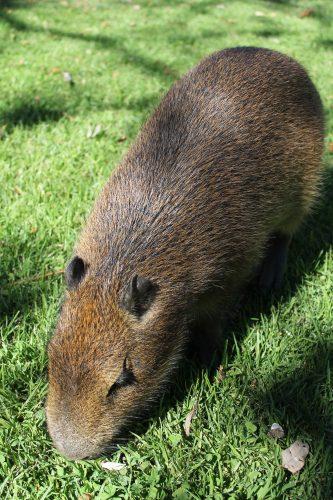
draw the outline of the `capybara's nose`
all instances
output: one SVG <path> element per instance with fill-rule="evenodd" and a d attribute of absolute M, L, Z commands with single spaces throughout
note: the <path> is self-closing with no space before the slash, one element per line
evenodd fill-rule
<path fill-rule="evenodd" d="M 61 419 L 61 421 L 54 421 L 49 416 L 47 420 L 49 432 L 55 446 L 59 452 L 69 460 L 79 460 L 99 455 L 99 447 L 96 443 L 86 438 L 80 433 L 65 419 Z"/>

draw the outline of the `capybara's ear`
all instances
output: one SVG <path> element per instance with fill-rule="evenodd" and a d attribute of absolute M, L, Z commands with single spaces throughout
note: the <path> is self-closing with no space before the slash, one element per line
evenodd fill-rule
<path fill-rule="evenodd" d="M 71 290 L 77 287 L 83 278 L 86 272 L 87 266 L 81 257 L 75 256 L 70 262 L 67 267 L 65 273 L 65 278 L 67 287 Z"/>
<path fill-rule="evenodd" d="M 137 275 L 135 275 L 132 279 L 130 284 L 125 294 L 123 302 L 123 306 L 130 312 L 135 315 L 139 317 L 143 315 L 149 308 L 153 301 L 155 297 L 157 289 L 157 286 L 148 279 Z"/>

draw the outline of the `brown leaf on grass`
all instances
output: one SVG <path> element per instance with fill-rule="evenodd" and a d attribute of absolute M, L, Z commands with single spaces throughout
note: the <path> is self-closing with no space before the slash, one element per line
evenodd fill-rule
<path fill-rule="evenodd" d="M 31 226 L 30 233 L 33 234 L 37 233 L 38 229 L 37 227 L 33 226 L 32 228 Z"/>
<path fill-rule="evenodd" d="M 117 462 L 102 461 L 100 465 L 104 469 L 115 472 L 118 472 L 126 467 L 125 464 Z"/>
<path fill-rule="evenodd" d="M 84 493 L 78 497 L 78 500 L 90 500 L 92 499 L 92 495 L 87 493 Z"/>
<path fill-rule="evenodd" d="M 123 135 L 124 136 L 120 136 L 117 140 L 118 143 L 124 142 L 127 138 L 127 136 Z"/>
<path fill-rule="evenodd" d="M 23 193 L 23 191 L 17 186 L 14 187 L 14 192 L 19 195 L 22 195 Z"/>
<path fill-rule="evenodd" d="M 306 9 L 299 14 L 299 17 L 302 18 L 308 17 L 314 14 L 315 10 L 314 8 L 308 8 Z"/>
<path fill-rule="evenodd" d="M 190 433 L 190 429 L 192 421 L 192 420 L 196 415 L 198 408 L 198 402 L 196 401 L 191 411 L 187 414 L 183 428 L 186 436 L 189 437 Z"/>
<path fill-rule="evenodd" d="M 279 439 L 284 437 L 285 433 L 284 429 L 277 423 L 273 423 L 268 433 L 269 438 L 270 437 Z"/>
<path fill-rule="evenodd" d="M 221 382 L 225 379 L 226 375 L 223 365 L 220 365 L 217 370 L 217 382 Z"/>
<path fill-rule="evenodd" d="M 309 452 L 309 445 L 300 441 L 296 441 L 288 448 L 282 451 L 281 455 L 282 461 L 282 466 L 293 474 L 295 474 L 301 470 L 304 466 L 306 458 Z"/>
<path fill-rule="evenodd" d="M 49 72 L 49 74 L 57 74 L 61 72 L 61 69 L 58 67 L 53 67 Z"/>
<path fill-rule="evenodd" d="M 329 153 L 333 154 L 333 142 L 330 142 L 328 145 L 328 149 Z"/>

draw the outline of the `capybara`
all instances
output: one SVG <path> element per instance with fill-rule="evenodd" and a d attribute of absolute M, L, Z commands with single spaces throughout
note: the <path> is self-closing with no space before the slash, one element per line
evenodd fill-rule
<path fill-rule="evenodd" d="M 251 47 L 241 47 L 219 51 L 206 58 L 173 85 L 142 129 L 137 139 L 110 178 L 96 202 L 75 248 L 74 256 L 66 270 L 67 290 L 55 333 L 49 344 L 49 389 L 47 403 L 47 420 L 49 432 L 58 450 L 68 458 L 76 459 L 97 456 L 110 450 L 119 435 L 141 416 L 164 390 L 189 343 L 194 343 L 202 359 L 207 363 L 223 339 L 221 322 L 246 283 L 257 273 L 259 285 L 266 289 L 280 287 L 290 240 L 314 201 L 320 184 L 323 143 L 323 115 L 320 97 L 305 70 L 293 59 L 274 51 Z"/>

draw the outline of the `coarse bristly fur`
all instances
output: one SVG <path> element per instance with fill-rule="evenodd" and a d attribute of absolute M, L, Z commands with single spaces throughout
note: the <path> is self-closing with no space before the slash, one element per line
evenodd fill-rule
<path fill-rule="evenodd" d="M 75 256 L 67 270 L 68 290 L 55 333 L 49 345 L 49 389 L 47 405 L 48 428 L 56 447 L 66 456 L 73 459 L 99 455 L 107 449 L 124 427 L 162 393 L 191 336 L 206 362 L 220 341 L 220 320 L 256 269 L 262 285 L 268 288 L 280 285 L 290 239 L 310 207 L 319 188 L 323 142 L 323 116 L 320 98 L 305 70 L 293 59 L 271 50 L 242 47 L 218 52 L 208 57 L 174 84 L 143 128 L 136 141 L 109 180 L 96 202 L 75 250 Z"/>

